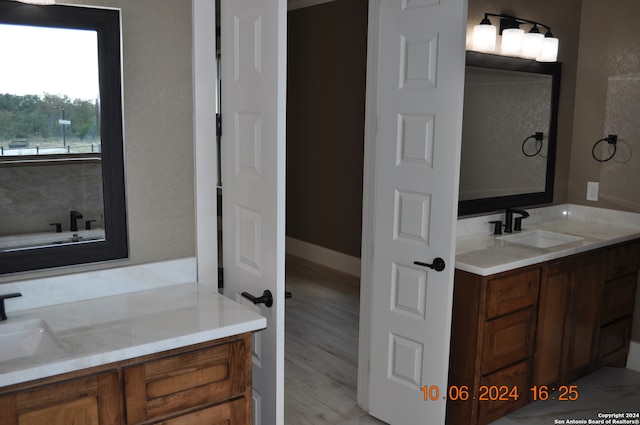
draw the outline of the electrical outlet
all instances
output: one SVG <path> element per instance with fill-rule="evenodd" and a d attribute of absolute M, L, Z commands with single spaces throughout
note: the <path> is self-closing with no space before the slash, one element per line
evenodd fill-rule
<path fill-rule="evenodd" d="M 587 192 L 586 199 L 590 201 L 597 201 L 598 199 L 599 186 L 599 182 L 588 182 L 587 187 Z"/>

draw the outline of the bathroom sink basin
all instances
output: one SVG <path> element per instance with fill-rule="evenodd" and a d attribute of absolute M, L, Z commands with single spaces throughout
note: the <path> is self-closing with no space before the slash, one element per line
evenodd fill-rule
<path fill-rule="evenodd" d="M 46 322 L 40 319 L 33 319 L 24 321 L 14 322 L 8 321 L 4 323 L 0 324 L 0 361 L 4 361 L 62 350 L 61 345 L 46 323 Z"/>
<path fill-rule="evenodd" d="M 575 236 L 559 233 L 541 230 L 533 230 L 520 233 L 496 237 L 498 239 L 512 243 L 539 248 L 548 248 L 583 240 L 583 238 Z"/>

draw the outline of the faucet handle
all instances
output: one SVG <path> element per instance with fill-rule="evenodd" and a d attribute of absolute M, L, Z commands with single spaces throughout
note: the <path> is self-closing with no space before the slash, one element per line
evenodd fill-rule
<path fill-rule="evenodd" d="M 8 320 L 7 319 L 6 313 L 5 309 L 4 300 L 10 298 L 20 297 L 23 295 L 20 293 L 11 293 L 7 294 L 0 294 L 0 321 Z"/>
<path fill-rule="evenodd" d="M 494 221 L 490 221 L 489 224 L 493 224 L 494 226 L 494 230 L 493 234 L 496 235 L 501 235 L 502 233 L 502 221 L 500 220 L 496 220 Z"/>

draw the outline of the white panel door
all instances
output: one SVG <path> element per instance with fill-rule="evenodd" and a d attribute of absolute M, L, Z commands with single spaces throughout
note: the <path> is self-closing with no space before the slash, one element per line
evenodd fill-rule
<path fill-rule="evenodd" d="M 279 425 L 284 423 L 284 287 L 285 223 L 285 140 L 286 70 L 286 0 L 221 0 L 221 78 L 222 150 L 221 155 L 223 198 L 223 245 L 224 295 L 244 304 L 253 304 L 239 294 L 247 292 L 257 297 L 268 289 L 273 295 L 273 306 L 267 307 L 264 303 L 255 306 L 267 319 L 267 329 L 255 334 L 253 348 L 254 425 Z"/>
<path fill-rule="evenodd" d="M 379 8 L 373 34 L 377 33 L 378 50 L 376 159 L 375 166 L 372 267 L 369 408 L 372 415 L 394 425 L 443 424 L 445 414 L 453 282 L 464 72 L 466 17 L 466 0 L 383 0 L 373 5 Z M 445 270 L 437 271 L 413 262 L 432 264 L 437 256 L 444 260 Z M 440 392 L 434 400 L 423 400 L 423 386 Z"/>

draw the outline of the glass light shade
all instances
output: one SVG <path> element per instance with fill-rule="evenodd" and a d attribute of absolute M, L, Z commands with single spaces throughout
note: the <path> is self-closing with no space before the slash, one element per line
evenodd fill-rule
<path fill-rule="evenodd" d="M 522 29 L 513 28 L 503 30 L 502 36 L 501 53 L 505 55 L 515 56 L 519 56 L 522 51 L 522 46 L 525 33 Z"/>
<path fill-rule="evenodd" d="M 522 48 L 522 56 L 526 58 L 535 59 L 541 56 L 543 42 L 544 40 L 544 35 L 540 33 L 530 33 L 525 34 L 523 41 Z"/>
<path fill-rule="evenodd" d="M 478 51 L 491 52 L 495 51 L 497 30 L 496 26 L 492 25 L 482 24 L 474 26 L 472 44 L 472 49 Z"/>
<path fill-rule="evenodd" d="M 559 41 L 557 38 L 551 37 L 544 37 L 544 38 L 540 55 L 537 57 L 537 61 L 542 62 L 556 62 L 557 60 Z"/>

